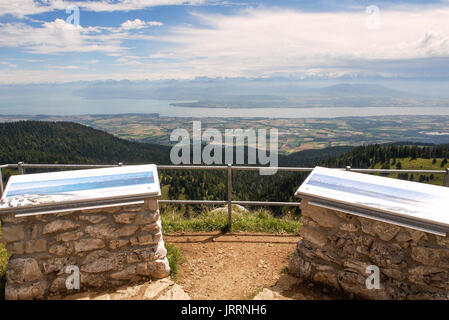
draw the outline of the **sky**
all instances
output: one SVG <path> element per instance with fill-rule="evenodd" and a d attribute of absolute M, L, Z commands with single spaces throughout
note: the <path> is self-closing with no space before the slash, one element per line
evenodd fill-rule
<path fill-rule="evenodd" d="M 250 78 L 295 77 L 302 79 L 374 78 L 443 81 L 449 80 L 449 0 L 428 1 L 302 0 L 189 0 L 0 0 L 0 84 L 64 82 L 102 80 L 129 80 L 192 79 L 200 77 L 221 78 L 245 77 Z"/>

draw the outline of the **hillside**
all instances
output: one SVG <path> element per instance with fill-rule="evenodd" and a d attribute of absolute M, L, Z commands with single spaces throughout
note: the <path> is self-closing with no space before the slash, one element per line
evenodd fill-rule
<path fill-rule="evenodd" d="M 16 163 L 20 161 L 31 163 L 72 163 L 103 164 L 123 162 L 127 164 L 146 163 L 168 164 L 170 147 L 152 144 L 133 142 L 121 139 L 105 132 L 78 124 L 68 122 L 20 121 L 9 123 L 0 123 L 0 163 Z"/>

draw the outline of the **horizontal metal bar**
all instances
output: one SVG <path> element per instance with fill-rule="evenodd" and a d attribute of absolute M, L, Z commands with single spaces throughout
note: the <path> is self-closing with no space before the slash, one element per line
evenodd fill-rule
<path fill-rule="evenodd" d="M 253 206 L 300 206 L 300 202 L 274 202 L 254 201 L 232 201 L 232 204 L 242 205 Z"/>
<path fill-rule="evenodd" d="M 446 172 L 443 170 L 416 170 L 410 169 L 412 170 L 402 169 L 355 169 L 351 168 L 349 171 L 353 172 L 366 173 L 409 173 L 434 174 L 443 174 Z"/>
<path fill-rule="evenodd" d="M 220 205 L 227 204 L 227 201 L 223 201 L 203 200 L 158 200 L 158 203 L 163 204 L 199 204 L 216 205 Z"/>
<path fill-rule="evenodd" d="M 23 168 L 42 168 L 67 169 L 76 168 L 80 169 L 99 168 L 104 168 L 122 166 L 119 164 L 107 164 L 103 165 L 89 164 L 31 164 L 23 163 Z M 346 170 L 354 172 L 367 173 L 407 173 L 436 174 L 445 174 L 446 170 L 425 170 L 403 169 L 379 169 L 333 168 L 340 170 Z M 311 172 L 315 168 L 303 167 L 279 167 L 245 166 L 232 166 L 232 170 L 243 171 L 255 171 L 269 169 L 286 172 Z M 157 165 L 158 169 L 163 170 L 227 170 L 227 166 L 213 166 L 191 165 Z M 18 168 L 18 164 L 4 164 L 0 166 L 2 168 Z"/>
<path fill-rule="evenodd" d="M 227 166 L 204 166 L 196 165 L 198 166 L 180 165 L 158 165 L 157 168 L 161 170 L 227 170 Z"/>
<path fill-rule="evenodd" d="M 234 201 L 233 199 L 232 204 L 242 205 L 255 206 L 300 206 L 300 202 L 276 202 L 254 201 Z M 229 201 L 224 201 L 202 200 L 158 200 L 158 203 L 163 204 L 197 204 L 216 205 L 220 205 L 227 204 Z"/>
<path fill-rule="evenodd" d="M 95 168 L 105 168 L 114 167 L 118 167 L 121 165 L 88 165 L 68 164 L 29 164 L 23 163 L 22 166 L 24 168 L 54 168 L 56 169 L 61 168 L 61 169 L 65 168 L 70 169 L 76 168 L 81 169 L 86 168 L 84 169 Z"/>

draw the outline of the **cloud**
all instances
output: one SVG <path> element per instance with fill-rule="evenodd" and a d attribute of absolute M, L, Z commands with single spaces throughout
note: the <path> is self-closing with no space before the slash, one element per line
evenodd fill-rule
<path fill-rule="evenodd" d="M 202 27 L 178 27 L 171 29 L 171 33 L 162 39 L 172 44 L 170 49 L 158 54 L 182 59 L 183 63 L 178 66 L 189 70 L 190 74 L 216 76 L 262 76 L 285 72 L 315 75 L 318 73 L 340 75 L 361 71 L 366 62 L 423 59 L 449 56 L 449 9 L 445 7 L 421 8 L 410 10 L 393 9 L 380 11 L 379 24 L 377 29 L 369 28 L 367 22 L 371 17 L 364 10 L 347 12 L 304 12 L 295 10 L 275 9 L 251 9 L 242 11 L 236 15 L 195 14 Z"/>
<path fill-rule="evenodd" d="M 125 30 L 136 29 L 141 29 L 150 26 L 163 26 L 163 23 L 158 21 L 150 21 L 146 22 L 139 19 L 134 19 L 136 20 L 128 20 L 125 22 L 121 24 L 121 28 Z"/>
<path fill-rule="evenodd" d="M 40 27 L 36 27 L 23 23 L 0 23 L 0 47 L 6 47 L 19 48 L 25 52 L 43 54 L 53 54 L 69 52 L 78 52 L 82 53 L 89 52 L 102 52 L 108 54 L 115 54 L 123 52 L 127 50 L 122 44 L 123 39 L 131 37 L 125 32 L 120 32 L 122 28 L 83 27 L 80 25 L 76 26 L 61 19 L 57 19 L 51 22 L 45 22 Z M 114 32 L 110 32 L 112 28 Z"/>
<path fill-rule="evenodd" d="M 138 10 L 156 6 L 179 5 L 197 5 L 204 4 L 209 0 L 119 0 L 115 1 L 103 0 L 92 1 L 94 0 L 79 1 L 59 0 L 0 0 L 0 16 L 9 14 L 18 17 L 23 17 L 29 15 L 37 14 L 59 10 L 65 10 L 70 6 L 76 6 L 86 11 L 103 12 L 125 11 Z"/>
<path fill-rule="evenodd" d="M 370 17 L 362 7 L 360 11 L 308 12 L 290 9 L 248 9 L 226 14 L 191 13 L 196 21 L 193 25 L 166 26 L 153 36 L 149 27 L 163 24 L 156 21 L 129 20 L 116 27 L 85 27 L 71 25 L 60 19 L 43 23 L 37 27 L 21 23 L 0 23 L 0 47 L 13 47 L 30 53 L 53 54 L 72 52 L 100 52 L 116 58 L 102 61 L 102 74 L 97 75 L 98 79 L 154 79 L 207 77 L 267 77 L 279 75 L 293 75 L 306 78 L 334 78 L 344 76 L 418 77 L 423 76 L 435 77 L 446 76 L 449 66 L 449 7 L 430 7 L 394 8 L 381 10 L 378 28 L 369 28 L 366 21 Z M 3 79 L 25 79 L 34 72 L 21 70 L 10 72 Z M 86 80 L 95 79 L 95 73 L 83 73 L 76 76 Z M 34 75 L 41 80 L 50 77 L 42 73 Z M 130 48 L 124 46 L 124 41 L 134 39 Z M 90 56 L 86 60 L 101 59 L 97 56 Z M 54 79 L 64 79 L 63 73 Z M 118 72 L 122 67 L 127 72 Z"/>
<path fill-rule="evenodd" d="M 12 64 L 8 62 L 1 62 L 0 60 L 0 65 L 5 65 L 10 68 L 16 68 L 17 66 L 16 64 Z"/>

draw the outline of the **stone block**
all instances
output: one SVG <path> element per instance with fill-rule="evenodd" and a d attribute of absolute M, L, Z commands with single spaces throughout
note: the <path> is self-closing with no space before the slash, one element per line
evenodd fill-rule
<path fill-rule="evenodd" d="M 354 295 L 360 298 L 368 299 L 389 300 L 393 298 L 393 295 L 385 289 L 384 285 L 381 281 L 380 285 L 380 289 L 368 289 L 366 285 L 366 277 L 363 276 L 355 272 L 344 270 L 339 271 L 337 276 L 338 282 L 342 289 L 346 292 Z"/>
<path fill-rule="evenodd" d="M 360 227 L 357 225 L 352 223 L 351 223 L 344 222 L 339 225 L 340 230 L 347 232 L 355 232 L 359 231 Z"/>
<path fill-rule="evenodd" d="M 62 232 L 74 229 L 79 227 L 80 226 L 76 223 L 70 220 L 65 220 L 60 219 L 53 221 L 45 225 L 43 230 L 43 234 L 50 234 L 58 232 Z"/>
<path fill-rule="evenodd" d="M 114 215 L 114 220 L 116 223 L 123 224 L 131 224 L 136 216 L 136 214 L 134 213 L 119 213 Z"/>
<path fill-rule="evenodd" d="M 23 241 L 17 241 L 19 242 L 8 243 L 6 246 L 8 254 L 23 254 L 25 251 L 25 245 Z"/>
<path fill-rule="evenodd" d="M 105 247 L 104 241 L 100 239 L 81 239 L 81 240 L 74 242 L 74 248 L 76 253 L 84 252 L 101 249 Z"/>
<path fill-rule="evenodd" d="M 40 279 L 42 280 L 20 285 L 7 282 L 5 288 L 5 300 L 24 300 L 43 299 L 46 291 L 47 284 L 45 279 Z"/>
<path fill-rule="evenodd" d="M 53 245 L 49 248 L 49 252 L 54 255 L 59 256 L 70 256 L 73 251 L 73 249 L 69 243 L 65 243 L 63 244 L 57 244 Z"/>
<path fill-rule="evenodd" d="M 57 234 L 55 239 L 59 242 L 65 242 L 78 240 L 80 238 L 84 235 L 84 233 L 79 231 L 71 231 L 73 232 L 68 232 L 60 234 Z"/>
<path fill-rule="evenodd" d="M 338 228 L 341 222 L 337 215 L 335 215 L 333 211 L 323 208 L 315 206 L 313 206 L 309 204 L 307 208 L 307 210 L 303 211 L 303 215 L 312 219 L 321 226 L 327 228 Z"/>
<path fill-rule="evenodd" d="M 409 232 L 405 231 L 402 231 L 398 233 L 396 237 L 396 241 L 401 242 L 407 242 L 412 240 L 412 238 Z"/>
<path fill-rule="evenodd" d="M 145 232 L 151 232 L 160 231 L 161 229 L 160 222 L 158 221 L 156 222 L 155 222 L 145 225 L 141 227 L 141 230 Z"/>
<path fill-rule="evenodd" d="M 1 241 L 5 243 L 9 243 L 23 240 L 25 237 L 24 227 L 21 225 L 3 225 L 2 228 L 1 237 Z"/>
<path fill-rule="evenodd" d="M 25 252 L 29 254 L 34 253 L 42 252 L 46 252 L 47 250 L 47 240 L 43 239 L 38 239 L 36 240 L 30 240 L 25 243 Z"/>
<path fill-rule="evenodd" d="M 160 279 L 164 278 L 168 276 L 170 272 L 170 270 L 167 259 L 160 259 L 162 260 L 158 260 L 147 262 L 139 263 L 137 266 L 137 274 L 145 276 L 148 276 L 154 279 Z"/>
<path fill-rule="evenodd" d="M 98 288 L 102 287 L 105 282 L 105 279 L 103 275 L 81 273 L 80 278 L 80 286 L 81 288 L 90 287 Z"/>
<path fill-rule="evenodd" d="M 313 276 L 313 281 L 320 283 L 339 289 L 339 284 L 337 278 L 337 276 L 332 272 L 323 272 L 322 271 L 315 273 Z"/>
<path fill-rule="evenodd" d="M 442 267 L 449 268 L 449 249 L 442 249 L 426 247 L 412 247 L 411 255 L 414 260 L 423 264 L 426 265 L 438 267 Z"/>
<path fill-rule="evenodd" d="M 87 221 L 93 224 L 97 224 L 107 219 L 107 217 L 103 215 L 87 214 L 89 215 L 80 215 L 79 214 L 78 219 L 82 221 Z"/>
<path fill-rule="evenodd" d="M 119 228 L 116 232 L 116 236 L 121 237 L 127 237 L 132 235 L 138 230 L 138 226 L 134 225 L 129 225 Z"/>
<path fill-rule="evenodd" d="M 81 271 L 89 273 L 100 273 L 109 271 L 117 269 L 118 263 L 116 255 L 105 250 L 99 250 L 89 253 L 83 262 L 81 269 Z"/>
<path fill-rule="evenodd" d="M 128 280 L 134 277 L 136 274 L 137 267 L 134 265 L 132 265 L 120 271 L 116 272 L 110 274 L 110 278 L 114 279 L 115 280 Z"/>
<path fill-rule="evenodd" d="M 370 235 L 376 236 L 380 238 L 381 240 L 385 241 L 389 241 L 393 239 L 399 232 L 401 228 L 395 225 L 374 220 L 359 217 L 358 219 L 361 223 L 362 231 Z"/>
<path fill-rule="evenodd" d="M 435 267 L 429 267 L 419 266 L 409 270 L 409 275 L 408 280 L 413 283 L 420 285 L 424 285 L 443 289 L 447 290 L 449 287 L 449 283 L 448 281 L 449 277 L 448 270 L 446 269 Z"/>
<path fill-rule="evenodd" d="M 115 250 L 123 247 L 129 244 L 130 241 L 126 239 L 120 239 L 118 240 L 110 240 L 108 245 L 110 249 Z"/>
<path fill-rule="evenodd" d="M 295 276 L 302 278 L 308 278 L 311 276 L 312 270 L 312 264 L 308 261 L 303 258 L 296 252 L 294 252 L 294 254 L 290 257 L 289 262 L 289 268 L 288 266 L 289 273 Z"/>
<path fill-rule="evenodd" d="M 8 282 L 23 284 L 25 282 L 29 282 L 38 280 L 42 278 L 43 276 L 36 260 L 32 258 L 17 258 L 9 260 L 8 269 L 6 273 L 6 277 Z"/>
<path fill-rule="evenodd" d="M 116 237 L 117 235 L 116 230 L 111 225 L 107 223 L 103 223 L 103 224 L 90 225 L 85 228 L 85 232 L 89 234 L 92 238 L 107 239 L 112 239 Z"/>
<path fill-rule="evenodd" d="M 158 210 L 154 213 L 145 212 L 137 215 L 134 223 L 137 225 L 145 225 L 155 222 L 159 219 L 159 210 Z"/>
<path fill-rule="evenodd" d="M 304 226 L 304 225 L 300 227 L 300 236 L 305 240 L 317 246 L 321 247 L 325 246 L 328 240 L 327 235 L 323 232 L 318 229 L 306 226 Z"/>
<path fill-rule="evenodd" d="M 375 241 L 372 246 L 370 251 L 369 256 L 376 266 L 380 267 L 389 268 L 403 268 L 407 267 L 407 262 L 406 264 L 404 253 L 399 245 L 394 243 L 389 243 L 389 244 L 379 241 Z"/>

